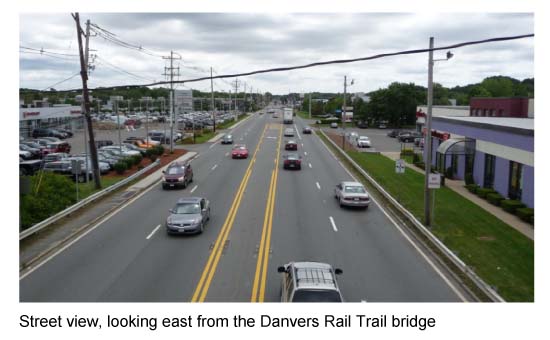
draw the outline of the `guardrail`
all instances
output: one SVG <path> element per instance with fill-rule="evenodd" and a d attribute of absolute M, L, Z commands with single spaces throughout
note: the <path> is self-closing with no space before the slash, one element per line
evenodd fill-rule
<path fill-rule="evenodd" d="M 138 177 L 142 174 L 160 164 L 160 160 L 158 158 L 157 160 L 134 174 L 118 182 L 117 183 L 91 195 L 77 203 L 54 215 L 21 232 L 19 236 L 20 241 L 37 232 L 45 228 L 53 223 L 79 209 L 113 191 L 123 186 Z"/>
<path fill-rule="evenodd" d="M 320 128 L 319 130 L 328 141 L 352 164 L 354 168 L 364 176 L 378 191 L 418 229 L 421 233 L 459 269 L 484 293 L 494 302 L 506 302 L 503 298 L 486 283 L 469 267 L 448 248 L 434 235 L 430 231 L 427 227 L 422 224 L 417 218 L 396 200 L 363 169 L 329 137 Z"/>

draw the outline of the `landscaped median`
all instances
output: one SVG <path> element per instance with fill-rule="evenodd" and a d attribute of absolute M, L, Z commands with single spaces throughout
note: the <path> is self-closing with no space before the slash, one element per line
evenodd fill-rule
<path fill-rule="evenodd" d="M 435 207 L 433 224 L 431 230 L 440 240 L 469 266 L 487 283 L 493 287 L 506 301 L 534 301 L 534 242 L 522 234 L 462 196 L 448 188 L 435 189 Z M 379 154 L 346 151 L 349 156 L 358 164 L 420 221 L 424 221 L 424 175 L 410 170 L 402 174 L 395 174 L 395 161 Z"/>
<path fill-rule="evenodd" d="M 196 130 L 195 133 L 195 141 L 193 141 L 193 136 L 189 137 L 184 140 L 178 142 L 178 144 L 199 144 L 204 143 L 208 141 L 214 137 L 218 131 L 216 133 L 211 130 Z M 227 129 L 231 127 L 241 121 L 247 118 L 249 116 L 246 114 L 239 115 L 237 120 L 227 121 L 221 124 L 216 124 L 216 129 L 219 130 Z"/>

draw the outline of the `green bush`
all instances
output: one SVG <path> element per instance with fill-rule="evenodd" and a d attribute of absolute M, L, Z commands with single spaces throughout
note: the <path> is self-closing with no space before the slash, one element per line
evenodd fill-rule
<path fill-rule="evenodd" d="M 414 165 L 419 168 L 424 169 L 425 169 L 425 163 L 421 161 L 417 162 L 413 162 Z"/>
<path fill-rule="evenodd" d="M 141 162 L 143 158 L 140 153 L 140 155 L 135 155 L 131 157 L 132 161 L 133 161 L 133 165 L 139 165 Z"/>
<path fill-rule="evenodd" d="M 496 193 L 496 192 L 494 189 L 490 188 L 477 188 L 476 191 L 476 195 L 481 198 L 487 198 L 485 197 L 489 194 Z"/>
<path fill-rule="evenodd" d="M 145 156 L 151 160 L 151 161 L 155 161 L 157 157 L 156 151 L 155 147 L 153 147 L 148 149 L 147 148 Z"/>
<path fill-rule="evenodd" d="M 113 168 L 117 174 L 123 174 L 128 168 L 127 163 L 123 160 L 121 160 L 114 164 Z"/>
<path fill-rule="evenodd" d="M 133 157 L 129 156 L 122 159 L 121 162 L 124 162 L 126 164 L 126 168 L 129 169 L 131 169 L 134 164 L 134 160 Z"/>
<path fill-rule="evenodd" d="M 445 173 L 445 177 L 449 179 L 453 179 L 453 175 L 454 176 L 452 167 L 448 167 L 447 169 L 446 167 Z"/>
<path fill-rule="evenodd" d="M 414 153 L 413 156 L 413 164 L 420 162 L 422 162 L 422 158 L 420 154 L 418 153 Z"/>
<path fill-rule="evenodd" d="M 506 200 L 502 200 L 500 205 L 504 210 L 513 214 L 515 214 L 515 211 L 519 208 L 524 208 L 525 206 L 521 201 L 517 200 L 504 199 Z"/>
<path fill-rule="evenodd" d="M 467 185 L 472 184 L 474 184 L 474 180 L 473 175 L 471 172 L 469 172 L 465 174 L 465 179 L 464 177 L 465 182 Z"/>
<path fill-rule="evenodd" d="M 413 156 L 413 158 L 415 154 L 413 149 L 402 149 L 400 155 L 402 156 L 400 157 L 407 156 Z"/>
<path fill-rule="evenodd" d="M 488 193 L 486 196 L 487 201 L 488 201 L 494 205 L 499 206 L 501 202 L 501 201 L 505 199 L 503 196 L 498 193 Z"/>
<path fill-rule="evenodd" d="M 25 195 L 20 195 L 20 221 L 22 229 L 26 229 L 39 222 L 61 211 L 76 202 L 76 197 L 75 184 L 66 176 L 47 172 L 43 172 L 30 177 L 30 186 L 31 190 L 29 194 Z M 40 184 L 37 188 L 38 182 Z"/>
<path fill-rule="evenodd" d="M 533 223 L 534 215 L 534 209 L 525 207 L 526 208 L 517 208 L 515 212 L 515 213 L 518 217 L 524 221 L 529 223 Z"/>
<path fill-rule="evenodd" d="M 469 192 L 474 193 L 475 193 L 478 187 L 478 185 L 476 184 L 466 184 L 465 187 Z"/>
<path fill-rule="evenodd" d="M 156 154 L 160 156 L 161 155 L 163 155 L 165 150 L 163 146 L 161 145 L 159 145 L 155 147 Z"/>

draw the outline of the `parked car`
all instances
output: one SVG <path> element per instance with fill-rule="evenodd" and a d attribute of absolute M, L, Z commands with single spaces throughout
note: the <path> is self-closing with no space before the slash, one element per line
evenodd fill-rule
<path fill-rule="evenodd" d="M 52 142 L 60 142 L 63 141 L 59 138 L 55 137 L 41 137 L 41 139 L 46 140 Z"/>
<path fill-rule="evenodd" d="M 422 137 L 422 134 L 417 132 L 410 132 L 406 133 L 403 133 L 398 136 L 399 141 L 403 143 L 413 143 L 416 138 Z"/>
<path fill-rule="evenodd" d="M 41 160 L 29 160 L 27 161 L 23 161 L 19 163 L 19 172 L 20 176 L 31 176 L 35 174 L 36 172 L 40 170 L 43 164 Z"/>
<path fill-rule="evenodd" d="M 160 142 L 162 144 L 169 144 L 172 139 L 174 142 L 182 138 L 182 135 L 178 133 L 175 133 L 174 136 L 171 136 L 170 132 L 165 133 L 162 131 L 152 131 L 148 133 L 148 135 L 151 140 Z"/>
<path fill-rule="evenodd" d="M 69 144 L 66 142 L 50 142 L 45 145 L 45 147 L 41 149 L 42 156 L 46 156 L 47 154 L 54 153 L 70 153 L 71 148 Z"/>
<path fill-rule="evenodd" d="M 288 140 L 285 144 L 285 150 L 297 150 L 298 148 L 298 144 L 293 140 Z"/>
<path fill-rule="evenodd" d="M 205 224 L 210 220 L 210 203 L 207 199 L 199 197 L 185 197 L 179 199 L 174 207 L 169 210 L 170 214 L 166 220 L 165 226 L 168 234 L 176 234 L 203 233 Z"/>
<path fill-rule="evenodd" d="M 31 147 L 25 144 L 20 144 L 19 146 L 19 150 L 28 152 L 31 154 L 30 159 L 36 159 L 41 157 L 41 153 L 40 148 Z"/>
<path fill-rule="evenodd" d="M 238 158 L 248 158 L 249 153 L 248 150 L 245 145 L 242 145 L 238 144 L 234 146 L 232 150 L 232 157 L 233 159 Z"/>
<path fill-rule="evenodd" d="M 145 149 L 145 150 L 154 146 L 152 143 L 148 143 L 143 139 L 139 137 L 128 137 L 125 141 L 124 139 L 124 143 L 129 144 L 131 144 L 141 149 Z"/>
<path fill-rule="evenodd" d="M 20 148 L 19 153 L 19 157 L 24 160 L 30 160 L 32 157 L 32 153 L 29 151 L 21 150 Z"/>
<path fill-rule="evenodd" d="M 307 126 L 306 125 L 303 129 L 303 134 L 312 134 L 312 130 L 311 127 Z"/>
<path fill-rule="evenodd" d="M 286 128 L 284 131 L 284 136 L 287 137 L 294 137 L 294 129 L 292 128 Z"/>
<path fill-rule="evenodd" d="M 339 183 L 335 188 L 334 196 L 338 201 L 341 207 L 344 206 L 362 207 L 367 209 L 370 203 L 370 197 L 368 193 L 362 184 L 357 182 L 349 182 L 345 181 Z"/>
<path fill-rule="evenodd" d="M 122 146 L 126 148 L 127 149 L 139 152 L 143 157 L 146 153 L 146 148 L 141 148 L 131 143 L 122 143 Z"/>
<path fill-rule="evenodd" d="M 222 137 L 221 144 L 233 144 L 233 139 L 232 135 L 228 134 L 226 134 Z"/>
<path fill-rule="evenodd" d="M 349 142 L 352 143 L 352 144 L 356 142 L 357 138 L 359 137 L 358 133 L 351 131 L 353 132 L 346 133 L 346 136 Z"/>
<path fill-rule="evenodd" d="M 32 137 L 34 138 L 49 137 L 56 137 L 62 139 L 63 139 L 67 138 L 67 134 L 61 132 L 54 129 L 48 128 L 37 128 L 32 131 Z"/>
<path fill-rule="evenodd" d="M 74 137 L 72 136 L 74 135 L 72 131 L 65 129 L 59 129 L 59 128 L 56 130 L 67 135 L 67 139 L 68 138 Z"/>
<path fill-rule="evenodd" d="M 363 129 L 368 128 L 368 126 L 367 122 L 363 121 L 358 121 L 356 125 L 359 128 Z"/>
<path fill-rule="evenodd" d="M 278 272 L 283 274 L 281 292 L 281 302 L 343 302 L 344 300 L 337 282 L 336 276 L 343 273 L 340 268 L 333 269 L 331 265 L 325 263 L 315 262 L 291 262 L 283 266 L 278 267 Z"/>
<path fill-rule="evenodd" d="M 330 125 L 330 128 L 338 128 L 338 123 L 334 122 L 333 121 Z"/>
<path fill-rule="evenodd" d="M 65 153 L 50 153 L 46 155 L 45 155 L 43 159 L 44 163 L 54 162 L 55 161 L 60 161 L 69 158 L 69 154 Z"/>
<path fill-rule="evenodd" d="M 181 187 L 186 188 L 189 183 L 193 181 L 193 171 L 190 163 L 182 162 L 173 162 L 163 171 L 162 188 L 164 189 Z"/>
<path fill-rule="evenodd" d="M 379 123 L 378 126 L 379 129 L 386 129 L 387 127 L 386 123 Z"/>
<path fill-rule="evenodd" d="M 120 153 L 122 156 L 127 157 L 137 155 L 141 155 L 141 152 L 139 151 L 131 150 L 126 147 L 122 146 L 114 145 L 110 145 L 112 146 L 105 146 L 100 149 L 103 150 L 113 150 L 117 152 L 115 153 Z"/>
<path fill-rule="evenodd" d="M 392 138 L 396 138 L 399 134 L 402 131 L 395 129 L 387 133 L 387 136 Z"/>
<path fill-rule="evenodd" d="M 101 148 L 105 146 L 108 146 L 113 145 L 113 141 L 111 140 L 95 140 L 95 143 L 97 148 Z"/>
<path fill-rule="evenodd" d="M 368 136 L 359 136 L 356 141 L 357 145 L 357 147 L 362 148 L 370 148 L 371 146 L 371 142 Z"/>
<path fill-rule="evenodd" d="M 293 153 L 289 153 L 291 154 L 284 155 L 283 158 L 284 158 L 283 167 L 285 169 L 292 169 L 301 170 L 301 156 L 298 156 L 300 155 Z"/>

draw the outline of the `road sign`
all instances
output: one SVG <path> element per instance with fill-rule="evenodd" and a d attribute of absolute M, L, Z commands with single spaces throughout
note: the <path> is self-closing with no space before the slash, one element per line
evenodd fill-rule
<path fill-rule="evenodd" d="M 348 106 L 346 107 L 342 106 L 342 110 L 346 109 L 344 110 L 348 111 L 353 111 L 353 106 Z"/>
<path fill-rule="evenodd" d="M 431 189 L 438 189 L 440 188 L 440 184 L 441 178 L 440 174 L 429 174 L 428 181 L 428 188 Z"/>
<path fill-rule="evenodd" d="M 396 161 L 395 168 L 395 172 L 398 173 L 404 173 L 405 171 L 405 161 L 402 159 L 397 159 Z"/>

